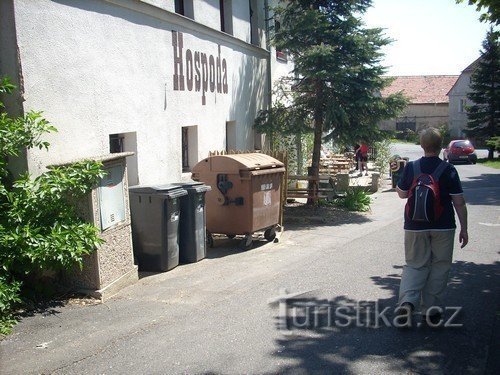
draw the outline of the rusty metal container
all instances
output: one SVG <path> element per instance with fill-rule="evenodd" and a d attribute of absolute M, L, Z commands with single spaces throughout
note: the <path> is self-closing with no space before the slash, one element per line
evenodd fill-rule
<path fill-rule="evenodd" d="M 225 234 L 231 237 L 237 235 L 246 235 L 245 239 L 241 247 L 246 248 L 251 247 L 251 237 L 254 232 L 265 230 L 265 236 L 270 242 L 275 236 L 275 227 L 279 223 L 282 175 L 285 171 L 284 164 L 278 160 L 267 155 L 258 153 L 250 153 L 246 154 L 222 155 L 208 157 L 195 165 L 192 170 L 192 179 L 210 185 L 212 190 L 206 193 L 206 223 L 209 236 L 213 233 Z"/>

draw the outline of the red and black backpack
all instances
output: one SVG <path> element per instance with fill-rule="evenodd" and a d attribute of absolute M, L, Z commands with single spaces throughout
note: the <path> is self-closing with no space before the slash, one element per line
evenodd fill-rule
<path fill-rule="evenodd" d="M 431 223 L 437 221 L 443 212 L 443 206 L 441 201 L 439 183 L 439 179 L 447 166 L 447 162 L 441 161 L 440 163 L 432 174 L 421 173 L 420 160 L 412 162 L 413 170 L 413 182 L 410 188 L 406 205 L 405 210 L 408 219 L 412 221 Z"/>

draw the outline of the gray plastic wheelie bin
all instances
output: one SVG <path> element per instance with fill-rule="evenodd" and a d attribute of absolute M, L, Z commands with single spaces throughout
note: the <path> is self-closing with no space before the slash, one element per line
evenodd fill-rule
<path fill-rule="evenodd" d="M 212 187 L 199 182 L 191 181 L 189 182 L 175 183 L 187 191 L 187 195 L 180 197 L 180 206 L 181 214 L 180 218 L 179 259 L 181 263 L 192 263 L 197 262 L 206 257 L 206 226 L 205 203 L 205 195 Z"/>
<path fill-rule="evenodd" d="M 137 260 L 140 271 L 161 272 L 171 270 L 179 264 L 179 230 L 180 208 L 180 197 L 187 195 L 186 190 L 176 185 L 169 184 L 156 186 L 136 186 L 129 189 L 134 254 Z"/>

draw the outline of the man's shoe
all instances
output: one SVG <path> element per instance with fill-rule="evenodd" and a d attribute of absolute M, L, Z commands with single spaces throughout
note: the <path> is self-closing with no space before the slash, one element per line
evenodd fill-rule
<path fill-rule="evenodd" d="M 395 323 L 397 328 L 411 328 L 412 326 L 412 314 L 414 310 L 414 306 L 412 303 L 408 302 L 403 302 L 396 310 L 397 315 L 396 316 Z"/>

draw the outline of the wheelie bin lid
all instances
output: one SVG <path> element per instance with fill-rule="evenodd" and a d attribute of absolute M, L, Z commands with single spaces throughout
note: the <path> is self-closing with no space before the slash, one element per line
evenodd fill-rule
<path fill-rule="evenodd" d="M 192 181 L 184 181 L 186 182 L 182 182 L 174 183 L 174 184 L 184 189 L 189 193 L 204 193 L 212 190 L 211 186 L 207 185 L 202 182 Z"/>
<path fill-rule="evenodd" d="M 166 195 L 168 198 L 172 199 L 187 195 L 187 191 L 178 185 L 172 184 L 165 184 L 161 185 L 144 185 L 134 186 L 129 188 L 129 192 L 135 194 L 157 194 Z"/>
<path fill-rule="evenodd" d="M 192 170 L 193 174 L 208 170 L 212 172 L 233 173 L 238 173 L 241 171 L 249 171 L 271 169 L 284 167 L 284 164 L 280 161 L 268 155 L 260 153 L 248 153 L 244 154 L 216 155 L 202 160 L 195 165 Z"/>

